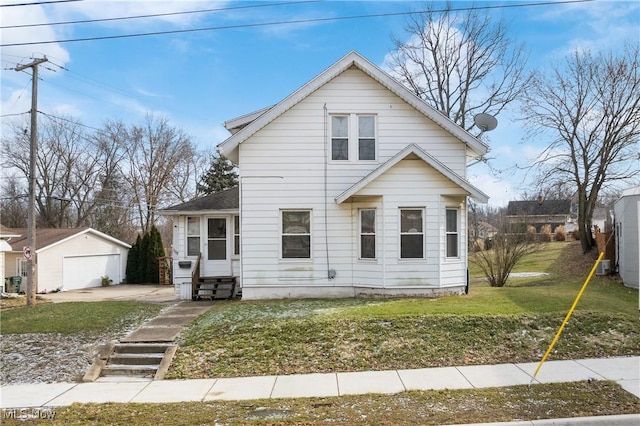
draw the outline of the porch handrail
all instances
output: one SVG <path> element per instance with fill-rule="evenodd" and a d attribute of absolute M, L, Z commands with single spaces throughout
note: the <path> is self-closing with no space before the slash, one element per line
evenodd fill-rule
<path fill-rule="evenodd" d="M 192 288 L 192 293 L 191 291 L 192 296 L 196 296 L 197 288 L 200 276 L 200 269 L 201 253 L 199 253 L 193 270 L 192 273 L 192 282 L 191 280 Z"/>

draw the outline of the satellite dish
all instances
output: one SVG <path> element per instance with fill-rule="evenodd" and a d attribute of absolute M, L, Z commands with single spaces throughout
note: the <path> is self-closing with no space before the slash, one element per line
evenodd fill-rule
<path fill-rule="evenodd" d="M 474 122 L 476 126 L 480 128 L 483 132 L 490 131 L 496 128 L 498 123 L 496 118 L 494 116 L 484 113 L 479 113 L 474 118 Z"/>

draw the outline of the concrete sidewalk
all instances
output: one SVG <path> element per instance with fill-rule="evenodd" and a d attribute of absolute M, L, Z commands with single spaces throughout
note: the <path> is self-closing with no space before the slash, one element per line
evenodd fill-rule
<path fill-rule="evenodd" d="M 381 371 L 291 375 L 189 380 L 158 380 L 126 378 L 103 378 L 91 383 L 64 383 L 8 385 L 0 387 L 0 408 L 56 407 L 70 405 L 74 403 L 105 403 L 109 402 L 164 403 L 191 401 L 240 400 L 305 397 L 324 397 L 372 393 L 394 393 L 410 390 L 462 389 L 526 385 L 530 383 L 537 363 L 523 363 L 479 366 L 470 366 Z M 626 357 L 556 361 L 549 361 L 544 364 L 534 383 L 570 382 L 588 380 L 614 380 L 625 389 L 640 398 L 640 356 Z"/>

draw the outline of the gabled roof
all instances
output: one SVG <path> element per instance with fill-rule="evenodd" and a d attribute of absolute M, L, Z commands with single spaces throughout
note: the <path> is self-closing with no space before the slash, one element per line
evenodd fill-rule
<path fill-rule="evenodd" d="M 509 201 L 507 209 L 507 216 L 538 216 L 561 215 L 569 215 L 571 212 L 571 200 L 548 200 L 544 199 L 539 201 Z"/>
<path fill-rule="evenodd" d="M 167 216 L 190 214 L 201 214 L 205 211 L 239 211 L 239 186 L 233 188 L 214 193 L 163 209 L 158 212 L 161 214 Z"/>
<path fill-rule="evenodd" d="M 270 106 L 260 110 L 249 113 L 244 115 L 224 122 L 224 126 L 227 130 L 233 134 L 237 133 L 240 130 L 260 116 L 272 108 L 274 106 Z"/>
<path fill-rule="evenodd" d="M 238 146 L 276 118 L 300 102 L 335 77 L 352 67 L 358 68 L 429 118 L 448 132 L 466 144 L 468 148 L 480 156 L 488 152 L 489 147 L 456 124 L 446 116 L 429 105 L 392 77 L 356 52 L 352 51 L 280 102 L 274 106 L 228 121 L 225 126 L 229 125 L 233 129 L 241 128 L 218 146 L 218 151 L 233 162 L 238 163 Z M 252 122 L 246 122 L 249 118 L 255 118 Z"/>
<path fill-rule="evenodd" d="M 124 247 L 130 248 L 131 246 L 124 242 L 91 228 L 85 227 L 83 228 L 44 228 L 36 229 L 36 252 L 41 252 L 64 242 L 74 237 L 90 233 Z M 13 251 L 22 251 L 23 247 L 27 245 L 28 235 L 28 229 L 24 228 L 10 229 L 10 231 L 20 236 L 7 240 L 11 246 Z M 9 228 L 3 228 L 4 231 Z"/>
<path fill-rule="evenodd" d="M 482 203 L 486 203 L 489 197 L 434 157 L 415 144 L 410 144 L 386 162 L 381 165 L 351 187 L 334 199 L 339 205 L 356 194 L 370 183 L 392 168 L 405 158 L 415 156 L 422 160 L 460 188 L 464 189 L 470 196 Z"/>

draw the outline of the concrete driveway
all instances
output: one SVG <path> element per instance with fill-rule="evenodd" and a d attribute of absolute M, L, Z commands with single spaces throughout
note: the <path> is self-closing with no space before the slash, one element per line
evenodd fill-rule
<path fill-rule="evenodd" d="M 96 287 L 84 289 L 66 291 L 55 293 L 50 293 L 40 296 L 51 300 L 55 303 L 78 301 L 94 301 L 117 300 L 131 300 L 160 303 L 176 301 L 174 289 L 174 285 L 137 285 L 122 284 L 105 287 Z"/>

